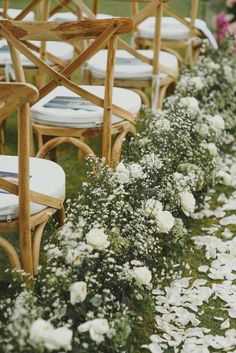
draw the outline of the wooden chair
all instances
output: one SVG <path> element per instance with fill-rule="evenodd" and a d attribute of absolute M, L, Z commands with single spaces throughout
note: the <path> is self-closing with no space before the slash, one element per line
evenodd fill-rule
<path fill-rule="evenodd" d="M 161 35 L 163 47 L 166 47 L 175 49 L 185 49 L 186 64 L 187 62 L 191 67 L 199 56 L 202 40 L 206 35 L 210 36 L 214 48 L 217 47 L 217 43 L 208 28 L 206 22 L 197 18 L 199 8 L 200 0 L 190 0 L 190 11 L 189 18 L 186 18 L 173 10 L 165 4 L 163 8 L 165 16 L 162 17 Z M 135 36 L 134 35 L 136 46 L 139 48 L 148 48 L 153 47 L 153 40 L 155 28 L 155 18 L 151 16 L 137 26 Z M 137 7 L 133 7 L 134 15 L 138 11 Z"/>
<path fill-rule="evenodd" d="M 71 62 L 74 56 L 74 46 L 68 43 L 60 43 L 56 41 L 51 41 L 46 44 L 43 41 L 39 42 L 32 41 L 24 43 L 29 49 L 34 51 L 41 59 L 48 62 L 55 70 L 60 71 L 69 63 Z M 50 1 L 46 0 L 33 0 L 22 10 L 13 11 L 12 15 L 17 15 L 14 19 L 16 21 L 22 21 L 32 17 L 33 10 L 37 11 L 37 16 L 39 16 L 40 20 L 48 20 Z M 14 71 L 12 68 L 11 54 L 7 42 L 4 38 L 0 39 L 0 81 L 15 81 Z M 21 54 L 20 58 L 23 65 L 26 76 L 30 81 L 35 80 L 35 83 L 38 88 L 43 86 L 46 81 L 47 76 L 40 69 L 40 68 L 22 54 Z M 0 121 L 0 154 L 4 154 L 5 136 L 5 132 L 4 134 L 6 117 L 4 120 L 1 116 Z M 9 1 L 4 1 L 8 5 Z M 8 70 L 10 74 L 6 74 Z"/>
<path fill-rule="evenodd" d="M 39 55 L 41 59 L 48 62 L 54 68 L 59 71 L 65 67 L 74 57 L 74 50 L 73 46 L 68 43 L 60 43 L 53 41 L 48 42 L 47 44 L 43 41 L 39 43 L 34 42 L 36 41 L 26 42 L 28 48 L 32 50 Z M 49 16 L 50 4 L 50 0 L 33 0 L 22 10 L 17 10 L 17 14 L 14 18 L 14 20 L 19 21 L 25 20 L 29 21 L 29 15 L 33 13 L 32 11 L 34 10 L 39 21 L 47 21 Z M 40 72 L 39 68 L 35 65 L 22 54 L 21 58 L 26 74 L 29 78 L 33 77 L 35 83 L 38 88 L 42 87 L 46 81 L 46 76 Z M 5 67 L 11 63 L 11 58 L 10 53 L 8 49 L 6 40 L 2 39 L 4 40 L 0 40 L 0 75 L 4 75 Z M 6 3 L 10 3 L 7 0 Z M 6 12 L 4 9 L 4 13 Z"/>
<path fill-rule="evenodd" d="M 140 97 L 134 92 L 118 88 L 113 89 L 113 75 L 117 35 L 128 32 L 133 29 L 133 21 L 129 19 L 112 19 L 110 20 L 90 20 L 77 22 L 55 23 L 51 22 L 43 23 L 36 23 L 0 21 L 0 34 L 4 36 L 11 45 L 27 57 L 52 78 L 39 92 L 39 101 L 31 109 L 32 124 L 34 132 L 38 135 L 40 149 L 38 156 L 43 157 L 62 143 L 70 143 L 81 149 L 84 153 L 93 155 L 93 151 L 83 140 L 88 136 L 102 135 L 102 155 L 108 164 L 118 162 L 123 141 L 127 133 L 135 130 L 135 118 L 141 107 Z M 59 73 L 31 52 L 24 44 L 26 40 L 31 40 L 32 38 L 40 40 L 56 40 L 60 41 L 69 40 L 88 39 L 95 38 L 88 48 L 63 70 Z M 82 87 L 67 78 L 98 51 L 106 45 L 108 45 L 107 73 L 104 87 Z M 67 111 L 63 109 L 55 109 L 55 99 L 59 96 L 67 99 L 72 96 L 84 104 L 88 108 L 75 110 L 70 107 Z M 15 70 L 17 75 L 22 78 L 22 70 L 19 70 L 19 63 L 15 62 Z M 116 134 L 117 136 L 112 148 L 111 134 Z M 44 136 L 51 137 L 45 144 Z M 54 98 L 54 108 L 50 107 Z"/>
<path fill-rule="evenodd" d="M 118 47 L 122 49 L 117 51 L 117 59 L 114 72 L 115 80 L 115 86 L 130 88 L 139 93 L 145 103 L 150 106 L 150 102 L 144 90 L 151 89 L 151 104 L 152 110 L 161 109 L 167 90 L 170 86 L 175 84 L 176 79 L 178 75 L 178 67 L 179 69 L 178 57 L 172 53 L 161 50 L 161 22 L 163 7 L 163 3 L 168 1 L 153 0 L 151 1 L 145 1 L 145 6 L 137 13 L 132 18 L 136 27 L 151 15 L 155 14 L 155 22 L 154 45 L 153 49 L 149 50 L 136 50 L 125 42 L 119 36 Z M 101 84 L 104 80 L 107 51 L 103 50 L 90 59 L 84 72 L 84 82 L 91 84 Z M 131 3 L 136 3 L 136 0 Z"/>
<path fill-rule="evenodd" d="M 30 152 L 30 131 L 29 108 L 28 102 L 33 102 L 37 100 L 38 96 L 38 92 L 36 88 L 31 85 L 23 83 L 0 83 L 0 113 L 1 117 L 7 116 L 19 108 L 18 119 L 18 135 L 19 157 L 13 156 L 0 155 L 0 233 L 10 232 L 15 231 L 19 232 L 19 257 L 14 247 L 7 239 L 0 237 L 0 247 L 6 254 L 12 268 L 17 269 L 22 269 L 27 273 L 31 275 L 36 274 L 39 260 L 40 246 L 43 231 L 49 217 L 58 210 L 61 210 L 61 223 L 63 220 L 63 203 L 65 195 L 65 176 L 61 167 L 50 161 L 37 158 L 29 158 Z"/>

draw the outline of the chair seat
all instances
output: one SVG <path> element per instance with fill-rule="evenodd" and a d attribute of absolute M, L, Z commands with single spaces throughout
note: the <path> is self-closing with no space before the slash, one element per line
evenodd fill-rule
<path fill-rule="evenodd" d="M 52 21 L 56 22 L 71 21 L 77 21 L 78 19 L 78 17 L 74 14 L 70 12 L 60 12 L 56 13 L 48 19 L 50 20 L 48 21 L 54 22 Z"/>
<path fill-rule="evenodd" d="M 8 16 L 13 19 L 22 11 L 21 9 L 17 9 L 9 8 L 7 12 Z M 23 20 L 24 21 L 34 21 L 35 19 L 35 14 L 32 10 L 31 13 L 30 11 Z M 2 10 L 4 9 L 0 8 L 0 12 L 4 11 Z M 3 19 L 2 15 L 1 17 L 0 15 L 0 19 Z"/>
<path fill-rule="evenodd" d="M 172 41 L 181 40 L 187 40 L 189 35 L 189 27 L 188 27 L 180 22 L 176 19 L 172 17 L 163 17 L 162 20 L 161 27 L 161 35 L 162 39 L 167 40 L 174 40 Z M 138 27 L 138 31 L 137 36 L 138 38 L 153 39 L 155 27 L 155 17 L 149 17 L 141 23 Z M 201 27 L 206 27 L 207 29 L 207 24 L 203 20 L 197 19 L 196 20 L 195 24 L 198 29 L 199 25 Z M 189 21 L 189 18 L 185 18 L 188 19 Z"/>
<path fill-rule="evenodd" d="M 58 12 L 49 18 L 49 21 L 61 22 L 66 21 L 77 21 L 78 19 L 78 18 L 75 14 L 68 12 Z M 98 19 L 109 19 L 113 17 L 113 16 L 106 14 L 97 14 L 96 17 Z M 86 18 L 86 16 L 84 13 L 84 17 Z"/>
<path fill-rule="evenodd" d="M 116 60 L 115 71 L 114 75 L 116 79 L 130 79 L 134 80 L 147 79 L 152 79 L 152 66 L 137 59 L 125 50 L 117 50 L 116 55 Z M 104 78 L 106 72 L 107 50 L 101 50 L 90 59 L 87 66 L 90 71 L 94 77 L 100 78 Z M 165 52 L 160 52 L 160 64 L 169 69 L 175 73 L 177 73 L 178 69 L 178 61 L 175 55 Z M 138 50 L 138 52 L 144 55 L 149 58 L 153 58 L 153 50 Z M 168 76 L 161 71 L 160 76 L 162 78 Z"/>
<path fill-rule="evenodd" d="M 73 59 L 74 53 L 74 49 L 72 45 L 65 43 L 61 43 L 52 41 L 47 43 L 47 50 L 49 53 L 54 55 L 58 57 L 62 60 L 69 60 Z M 4 65 L 7 63 L 11 63 L 11 58 L 10 53 L 8 49 L 6 40 L 2 39 L 1 41 L 0 39 L 0 65 Z M 23 66 L 26 67 L 30 68 L 34 68 L 35 66 L 33 63 L 22 54 L 20 54 L 20 58 Z M 30 42 L 36 45 L 39 46 L 39 42 L 35 41 Z M 53 65 L 53 63 L 49 61 L 48 60 L 48 64 Z M 39 56 L 39 53 L 37 53 L 37 56 Z"/>
<path fill-rule="evenodd" d="M 62 168 L 57 164 L 51 161 L 37 158 L 30 158 L 30 190 L 38 192 L 43 193 L 49 196 L 56 197 L 64 201 L 65 197 L 65 174 Z M 18 219 L 18 196 L 8 193 L 0 189 L 0 220 L 5 221 L 11 219 Z M 18 157 L 14 156 L 10 156 L 0 155 L 0 172 L 18 173 Z M 39 204 L 31 203 L 30 210 L 31 216 L 45 209 L 47 207 Z"/>
<path fill-rule="evenodd" d="M 81 129 L 86 128 L 96 128 L 101 127 L 103 116 L 103 108 L 97 106 L 83 100 L 77 95 L 64 87 L 57 87 L 41 100 L 31 107 L 31 117 L 34 123 L 61 127 L 65 127 Z M 113 103 L 129 111 L 131 114 L 136 115 L 139 111 L 141 107 L 141 100 L 138 94 L 130 90 L 119 88 L 113 88 Z M 104 97 L 104 86 L 80 86 L 84 89 L 102 98 Z M 56 97 L 63 97 L 64 102 L 59 103 L 58 107 L 58 100 L 55 108 L 55 101 L 49 104 L 54 104 L 54 107 L 44 107 L 49 102 Z M 123 119 L 113 114 L 112 119 L 112 124 L 116 124 L 123 121 Z M 77 97 L 77 107 L 75 106 L 76 102 L 71 102 L 71 97 Z M 69 99 L 69 103 L 65 101 L 64 97 Z M 64 108 L 66 103 L 69 108 Z M 61 103 L 63 108 L 59 108 Z M 70 107 L 72 103 L 73 108 Z M 83 105 L 81 108 L 81 102 Z"/>

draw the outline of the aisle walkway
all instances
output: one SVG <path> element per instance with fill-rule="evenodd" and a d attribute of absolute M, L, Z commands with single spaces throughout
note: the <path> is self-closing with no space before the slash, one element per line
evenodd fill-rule
<path fill-rule="evenodd" d="M 188 241 L 189 249 L 186 245 L 185 270 L 168 284 L 167 279 L 163 278 L 160 286 L 153 291 L 156 304 L 156 319 L 157 331 L 151 338 L 152 342 L 149 346 L 149 350 L 154 353 L 168 352 L 183 353 L 236 352 L 236 232 L 236 158 L 229 154 L 224 157 L 224 169 L 229 171 L 232 179 L 230 187 L 217 187 L 209 191 L 204 200 L 204 209 L 195 215 L 195 219 L 190 224 L 188 235 L 193 239 Z"/>

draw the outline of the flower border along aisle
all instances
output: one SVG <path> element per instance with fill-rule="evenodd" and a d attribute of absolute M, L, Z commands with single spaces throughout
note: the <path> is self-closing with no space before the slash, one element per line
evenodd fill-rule
<path fill-rule="evenodd" d="M 15 282 L 15 297 L 1 301 L 0 352 L 26 352 L 68 351 L 84 353 L 136 353 L 141 351 L 141 346 L 146 343 L 155 326 L 155 306 L 151 293 L 161 278 L 171 278 L 175 271 L 181 270 L 181 258 L 186 241 L 186 231 L 184 223 L 200 205 L 203 193 L 216 180 L 230 185 L 230 176 L 225 170 L 219 170 L 218 160 L 225 147 L 235 140 L 232 134 L 236 124 L 235 117 L 236 110 L 235 101 L 236 74 L 235 59 L 231 55 L 229 46 L 213 56 L 202 56 L 197 67 L 192 71 L 185 70 L 180 80 L 175 95 L 167 99 L 164 111 L 153 115 L 147 111 L 140 123 L 139 135 L 127 142 L 122 162 L 115 171 L 106 168 L 103 163 L 91 161 L 92 169 L 77 199 L 69 204 L 69 214 L 67 222 L 61 231 L 57 232 L 50 231 L 49 242 L 44 244 L 45 256 L 44 262 L 34 283 L 33 289 L 29 291 Z"/>

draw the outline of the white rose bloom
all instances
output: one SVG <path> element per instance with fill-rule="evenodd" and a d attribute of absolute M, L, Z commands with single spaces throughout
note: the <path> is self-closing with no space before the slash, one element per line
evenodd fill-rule
<path fill-rule="evenodd" d="M 180 99 L 180 104 L 190 112 L 191 114 L 196 115 L 198 113 L 199 109 L 199 105 L 198 100 L 193 97 L 184 97 Z"/>
<path fill-rule="evenodd" d="M 66 351 L 71 350 L 71 345 L 73 333 L 69 328 L 62 327 L 55 329 L 51 323 L 40 318 L 32 324 L 30 331 L 30 340 L 34 343 L 39 344 L 43 344 L 46 349 L 53 350 L 65 349 Z"/>
<path fill-rule="evenodd" d="M 155 127 L 160 130 L 170 130 L 171 127 L 170 122 L 170 121 L 164 118 L 162 118 L 158 120 L 155 123 Z"/>
<path fill-rule="evenodd" d="M 85 332 L 89 331 L 91 339 L 98 343 L 98 344 L 104 341 L 104 335 L 108 333 L 109 329 L 110 329 L 109 326 L 107 319 L 96 319 L 85 322 L 78 327 L 78 331 L 81 332 Z"/>
<path fill-rule="evenodd" d="M 212 61 L 208 63 L 208 67 L 211 69 L 215 70 L 219 70 L 220 69 L 220 65 L 215 63 Z"/>
<path fill-rule="evenodd" d="M 95 249 L 102 250 L 108 247 L 109 245 L 108 237 L 101 228 L 93 228 L 87 233 L 86 238 L 87 243 Z"/>
<path fill-rule="evenodd" d="M 212 156 L 216 156 L 217 154 L 217 148 L 215 144 L 213 143 L 208 143 L 207 146 L 207 148 L 209 152 Z"/>
<path fill-rule="evenodd" d="M 117 166 L 116 171 L 118 174 L 119 179 L 122 184 L 124 184 L 129 183 L 130 179 L 130 173 L 129 171 L 121 161 Z"/>
<path fill-rule="evenodd" d="M 216 177 L 220 179 L 220 180 L 223 184 L 228 186 L 231 185 L 232 181 L 231 175 L 228 173 L 222 170 L 218 171 L 220 172 L 217 172 Z"/>
<path fill-rule="evenodd" d="M 142 168 L 139 164 L 135 163 L 133 163 L 129 165 L 129 168 L 130 176 L 135 179 L 140 179 L 144 178 L 144 174 L 142 170 Z"/>
<path fill-rule="evenodd" d="M 43 343 L 51 331 L 55 329 L 54 328 L 51 323 L 41 318 L 40 318 L 33 322 L 33 323 L 30 329 L 30 340 L 35 343 Z"/>
<path fill-rule="evenodd" d="M 176 181 L 178 181 L 178 180 L 183 178 L 183 174 L 178 172 L 174 172 L 176 173 L 173 173 L 173 176 Z"/>
<path fill-rule="evenodd" d="M 159 210 L 157 214 L 157 218 L 158 226 L 160 230 L 160 232 L 164 233 L 168 233 L 173 227 L 175 222 L 174 223 L 174 218 L 170 212 L 168 211 L 163 211 Z"/>
<path fill-rule="evenodd" d="M 183 211 L 185 215 L 190 216 L 190 214 L 194 212 L 196 201 L 192 193 L 188 192 L 189 191 L 185 191 L 180 194 L 180 199 L 182 211 Z"/>
<path fill-rule="evenodd" d="M 150 216 L 154 218 L 158 216 L 157 215 L 158 211 L 162 211 L 163 206 L 162 205 L 160 202 L 154 199 L 148 199 L 144 204 L 145 212 L 147 216 Z"/>
<path fill-rule="evenodd" d="M 212 116 L 214 117 L 209 117 L 208 119 L 210 126 L 217 130 L 224 130 L 225 126 L 225 123 L 223 117 L 217 114 L 218 115 Z"/>
<path fill-rule="evenodd" d="M 199 90 L 203 89 L 204 85 L 204 84 L 203 80 L 199 77 L 193 77 L 190 82 L 193 84 L 191 85 L 194 85 L 197 90 Z"/>
<path fill-rule="evenodd" d="M 72 330 L 69 329 L 65 327 L 61 327 L 51 331 L 44 341 L 44 345 L 47 349 L 52 350 L 58 350 L 63 349 L 67 351 L 71 350 L 71 346 L 73 334 Z"/>
<path fill-rule="evenodd" d="M 87 284 L 83 281 L 79 281 L 81 282 L 76 282 L 71 285 L 70 288 L 70 301 L 72 305 L 82 302 L 86 299 L 87 295 Z"/>
<path fill-rule="evenodd" d="M 149 286 L 152 279 L 152 275 L 150 270 L 146 267 L 144 266 L 142 267 L 137 267 L 133 269 L 133 275 L 138 284 L 138 285 L 142 286 L 141 285 Z"/>

